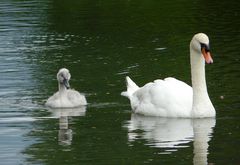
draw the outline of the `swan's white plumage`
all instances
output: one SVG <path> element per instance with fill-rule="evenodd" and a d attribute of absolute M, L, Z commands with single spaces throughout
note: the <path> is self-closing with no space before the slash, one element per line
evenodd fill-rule
<path fill-rule="evenodd" d="M 215 117 L 215 110 L 209 98 L 207 91 L 205 79 L 205 64 L 204 59 L 201 52 L 201 45 L 209 46 L 209 41 L 207 36 L 203 33 L 199 33 L 194 36 L 190 44 L 191 68 L 192 76 L 193 88 L 185 83 L 179 80 L 170 77 L 163 80 L 159 79 L 149 83 L 140 88 L 128 77 L 126 77 L 127 87 L 127 91 L 120 93 L 124 96 L 128 96 L 132 108 L 135 113 L 152 116 L 173 117 L 194 118 L 211 117 Z M 207 60 L 212 63 L 212 58 Z"/>
<path fill-rule="evenodd" d="M 174 78 L 169 77 L 163 80 L 156 80 L 153 82 L 148 83 L 134 92 L 129 98 L 130 98 L 132 108 L 135 113 L 152 116 L 173 117 L 189 117 L 191 114 L 191 110 L 190 112 L 192 100 L 188 98 L 192 98 L 192 88 L 188 85 L 185 83 Z"/>
<path fill-rule="evenodd" d="M 127 76 L 126 79 L 127 91 L 121 93 L 121 95 L 129 98 L 135 91 L 139 89 L 139 87 L 130 79 L 131 78 Z"/>
<path fill-rule="evenodd" d="M 77 91 L 72 89 L 67 89 L 69 86 L 68 81 L 69 81 L 71 76 L 68 70 L 69 69 L 63 68 L 61 69 L 60 69 L 57 75 L 57 77 L 59 85 L 59 91 L 54 94 L 53 96 L 49 97 L 46 103 L 46 106 L 53 108 L 71 108 L 78 107 L 84 105 L 88 104 L 87 103 L 85 96 L 81 94 Z"/>

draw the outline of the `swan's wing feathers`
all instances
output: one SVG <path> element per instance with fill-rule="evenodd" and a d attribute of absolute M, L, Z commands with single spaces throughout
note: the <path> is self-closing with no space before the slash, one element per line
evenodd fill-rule
<path fill-rule="evenodd" d="M 126 80 L 127 91 L 122 92 L 121 95 L 129 98 L 130 97 L 131 97 L 133 93 L 139 89 L 139 88 L 136 84 L 136 83 L 131 80 L 130 77 L 129 78 L 127 75 Z"/>
<path fill-rule="evenodd" d="M 67 90 L 67 94 L 68 100 L 72 102 L 73 105 L 80 105 L 78 106 L 82 105 L 86 105 L 87 103 L 84 95 L 81 94 L 77 91 L 72 89 L 68 89 L 70 90 Z"/>
<path fill-rule="evenodd" d="M 191 102 L 192 94 L 192 88 L 188 85 L 185 83 L 174 78 L 166 78 L 168 79 L 160 80 L 156 80 L 152 83 L 148 83 L 141 88 L 133 94 L 134 98 L 135 99 L 131 99 L 132 103 L 132 105 L 135 109 L 137 111 L 144 114 L 153 115 L 159 114 L 159 116 L 181 116 L 183 117 L 188 115 L 189 111 L 189 104 L 191 107 Z"/>
<path fill-rule="evenodd" d="M 186 90 L 187 89 L 188 90 L 193 88 L 184 82 L 172 77 L 167 77 L 169 78 L 165 78 L 164 81 L 170 85 L 172 85 L 172 87 L 175 87 L 180 88 Z"/>
<path fill-rule="evenodd" d="M 46 103 L 45 104 L 46 106 L 51 107 L 55 107 L 55 105 L 58 106 L 60 105 L 60 102 L 58 98 L 59 98 L 59 92 L 54 93 L 51 97 L 49 97 Z"/>

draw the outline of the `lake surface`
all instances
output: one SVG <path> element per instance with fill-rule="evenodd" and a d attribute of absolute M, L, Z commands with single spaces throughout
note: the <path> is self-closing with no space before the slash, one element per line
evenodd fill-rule
<path fill-rule="evenodd" d="M 215 164 L 240 164 L 240 69 L 239 41 L 240 37 L 240 3 L 236 1 L 192 1 L 188 0 L 178 1 L 134 1 L 123 0 L 113 1 L 33 0 L 24 1 L 16 0 L 2 0 L 0 4 L 0 108 L 0 164 L 8 165 L 23 164 L 51 165 L 80 164 L 191 164 L 197 165 L 210 163 Z M 216 119 L 173 119 L 141 116 L 131 113 L 131 108 L 128 100 L 119 94 L 125 90 L 125 76 L 129 76 L 140 86 L 155 79 L 173 76 L 190 84 L 189 50 L 189 43 L 193 35 L 198 32 L 205 32 L 210 38 L 212 53 L 215 64 L 206 66 L 208 91 L 217 113 Z M 51 110 L 44 106 L 45 100 L 57 90 L 56 72 L 63 67 L 69 68 L 72 76 L 70 83 L 71 87 L 84 93 L 89 103 L 87 107 L 63 110 L 59 109 Z"/>

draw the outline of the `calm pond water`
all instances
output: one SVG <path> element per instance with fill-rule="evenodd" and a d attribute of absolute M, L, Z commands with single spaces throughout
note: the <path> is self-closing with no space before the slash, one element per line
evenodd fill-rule
<path fill-rule="evenodd" d="M 223 1 L 184 0 L 180 1 L 137 1 L 121 0 L 93 1 L 83 0 L 79 1 L 47 0 L 2 0 L 0 4 L 0 108 L 0 164 L 8 165 L 23 164 L 55 165 L 76 164 L 194 164 L 240 164 L 240 85 L 239 44 L 240 36 L 240 2 L 231 0 Z M 210 38 L 214 64 L 206 68 L 209 94 L 217 112 L 217 119 L 172 119 L 140 116 L 131 113 L 131 108 L 127 99 L 120 96 L 120 92 L 125 90 L 125 76 L 129 75 L 140 86 L 155 79 L 173 76 L 190 84 L 190 74 L 188 45 L 193 35 L 198 32 L 206 32 Z M 44 106 L 45 100 L 57 90 L 56 72 L 62 67 L 67 67 L 73 75 L 70 84 L 74 88 L 84 93 L 90 105 L 78 109 L 50 110 Z"/>

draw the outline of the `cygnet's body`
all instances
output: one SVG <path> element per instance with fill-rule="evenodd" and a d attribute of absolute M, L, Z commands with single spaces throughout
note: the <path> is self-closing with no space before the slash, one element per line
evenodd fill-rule
<path fill-rule="evenodd" d="M 79 93 L 79 92 L 72 89 L 68 89 L 70 88 L 69 81 L 71 77 L 71 76 L 68 69 L 64 68 L 61 68 L 57 74 L 58 85 L 59 87 L 59 91 L 57 92 L 47 100 L 46 105 L 47 106 L 53 108 L 72 108 L 82 106 L 87 104 L 87 102 L 85 96 Z"/>

